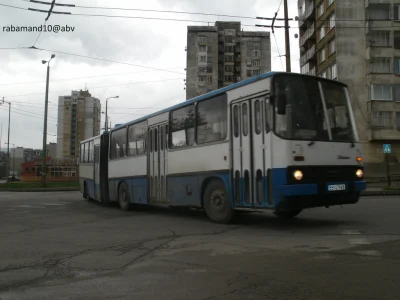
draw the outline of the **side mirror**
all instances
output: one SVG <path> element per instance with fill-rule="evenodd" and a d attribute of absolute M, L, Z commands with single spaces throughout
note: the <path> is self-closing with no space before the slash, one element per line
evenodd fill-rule
<path fill-rule="evenodd" d="M 275 104 L 277 108 L 277 114 L 281 115 L 285 115 L 286 113 L 286 102 L 287 104 L 286 94 L 284 93 L 280 93 L 276 99 Z"/>

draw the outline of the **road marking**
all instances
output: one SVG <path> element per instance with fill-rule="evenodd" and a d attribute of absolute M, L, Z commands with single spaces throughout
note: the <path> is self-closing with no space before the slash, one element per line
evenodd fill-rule
<path fill-rule="evenodd" d="M 353 245 L 367 245 L 372 243 L 366 238 L 351 238 L 353 239 L 348 239 L 349 243 Z"/>
<path fill-rule="evenodd" d="M 343 230 L 341 233 L 341 234 L 346 235 L 358 235 L 362 234 L 362 233 L 356 230 Z"/>
<path fill-rule="evenodd" d="M 361 251 L 356 251 L 355 253 L 365 256 L 369 256 L 378 257 L 382 256 L 382 253 L 380 251 L 374 250 L 359 250 Z"/>

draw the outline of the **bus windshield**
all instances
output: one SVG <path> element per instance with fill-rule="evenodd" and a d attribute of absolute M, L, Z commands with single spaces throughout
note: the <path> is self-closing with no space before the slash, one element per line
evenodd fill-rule
<path fill-rule="evenodd" d="M 349 100 L 346 94 L 346 87 L 340 84 L 306 76 L 293 75 L 275 76 L 274 83 L 275 107 L 277 107 L 280 100 L 286 103 L 282 111 L 275 110 L 275 121 L 274 127 L 277 135 L 287 139 L 302 140 L 328 141 L 352 142 L 356 141 L 356 133 L 350 117 Z"/>

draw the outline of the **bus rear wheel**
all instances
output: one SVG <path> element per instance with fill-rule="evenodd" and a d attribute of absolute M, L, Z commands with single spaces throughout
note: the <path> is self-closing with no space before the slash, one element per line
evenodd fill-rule
<path fill-rule="evenodd" d="M 234 211 L 231 206 L 226 190 L 225 185 L 219 180 L 213 180 L 208 184 L 204 193 L 203 203 L 205 211 L 208 217 L 213 221 L 217 223 L 223 224 L 227 224 L 231 222 L 234 215 Z"/>
<path fill-rule="evenodd" d="M 275 211 L 274 213 L 277 217 L 284 218 L 293 218 L 300 214 L 302 210 L 301 209 L 299 210 L 295 210 L 279 211 Z"/>
<path fill-rule="evenodd" d="M 122 182 L 119 187 L 118 195 L 118 199 L 119 203 L 121 209 L 126 211 L 130 209 L 131 207 L 130 203 L 130 199 L 129 190 L 127 184 L 124 182 Z"/>

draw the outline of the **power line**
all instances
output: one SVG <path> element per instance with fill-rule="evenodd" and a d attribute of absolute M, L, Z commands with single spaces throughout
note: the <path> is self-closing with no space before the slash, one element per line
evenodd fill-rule
<path fill-rule="evenodd" d="M 90 9 L 114 10 L 131 11 L 151 12 L 168 13 L 180 14 L 197 15 L 211 16 L 226 17 L 238 18 L 247 19 L 255 19 L 254 17 L 246 16 L 231 15 L 223 14 L 208 13 L 194 12 L 181 11 L 165 10 L 143 9 L 132 8 L 112 7 L 90 6 L 86 6 L 74 5 L 70 7 L 72 7 Z M 26 0 L 22 0 L 20 1 L 29 2 L 34 2 L 32 1 Z"/>
<path fill-rule="evenodd" d="M 158 18 L 156 17 L 152 18 L 144 17 L 128 16 L 106 15 L 77 14 L 67 14 L 73 16 L 96 16 L 100 17 L 123 18 L 145 19 L 156 20 L 175 21 L 190 22 L 201 23 L 205 23 L 209 24 L 212 21 L 192 20 L 181 19 L 167 18 Z M 245 16 L 240 16 L 216 14 L 200 13 L 194 13 L 174 11 L 166 11 L 148 10 L 146 11 L 178 13 L 195 14 L 204 15 L 221 16 L 241 18 L 248 19 L 260 19 L 258 18 L 251 17 Z M 350 22 L 355 21 L 353 22 L 376 21 L 388 21 L 383 19 L 381 20 L 366 19 L 336 19 L 336 21 Z M 22 10 L 40 12 L 49 12 L 47 11 L 32 10 L 25 8 L 10 5 L 0 4 L 0 6 L 3 6 Z M 241 26 L 258 27 L 260 26 L 248 24 L 241 24 Z M 365 28 L 364 26 L 352 27 L 344 26 L 340 28 Z M 379 27 L 374 26 L 374 28 L 379 28 L 396 27 L 393 25 L 389 26 L 385 26 Z M 87 8 L 91 7 L 76 6 L 74 7 Z M 290 21 L 299 22 L 291 18 L 289 18 Z M 272 18 L 263 18 L 267 20 L 272 20 Z M 291 26 L 291 28 L 299 28 L 301 27 Z M 141 10 L 139 9 L 127 9 L 130 10 Z M 22 1 L 29 2 L 26 0 L 20 0 Z M 285 20 L 281 19 L 277 18 L 277 20 Z M 109 8 L 112 9 L 118 9 L 116 8 Z M 319 19 L 315 21 L 320 21 Z M 54 11 L 51 13 L 55 13 Z"/>
<path fill-rule="evenodd" d="M 28 49 L 28 47 L 3 47 L 5 48 L 0 48 L 0 50 L 15 50 L 24 49 Z"/>
<path fill-rule="evenodd" d="M 28 12 L 28 9 L 26 8 L 14 6 L 12 5 L 0 4 L 0 6 L 12 8 L 17 9 L 23 10 L 27 10 Z"/>
<path fill-rule="evenodd" d="M 283 2 L 283 0 L 281 0 L 281 1 L 278 7 L 277 12 L 278 13 Z"/>
<path fill-rule="evenodd" d="M 178 74 L 185 75 L 185 74 L 178 72 L 159 68 L 144 66 L 131 63 L 123 62 L 107 59 L 77 54 L 60 51 L 41 48 L 36 47 L 32 46 L 33 47 L 28 47 L 31 49 L 56 53 L 63 54 L 71 56 L 86 58 L 103 61 L 110 62 L 118 64 L 122 64 L 127 65 L 138 67 L 155 70 Z"/>
<path fill-rule="evenodd" d="M 145 71 L 130 72 L 124 73 L 109 74 L 90 76 L 79 77 L 65 78 L 57 79 L 53 79 L 49 80 L 52 82 L 59 81 L 67 81 L 79 79 L 87 79 L 104 77 L 115 76 L 124 75 L 135 74 L 159 71 L 157 70 L 147 70 Z M 33 84 L 41 83 L 45 83 L 46 81 L 44 80 L 42 81 L 20 82 L 12 83 L 0 83 L 0 86 L 13 85 Z M 165 70 L 170 69 L 182 69 L 180 68 L 168 68 Z M 192 68 L 196 68 L 198 67 L 194 67 Z"/>
<path fill-rule="evenodd" d="M 109 87 L 123 86 L 136 84 L 149 83 L 161 82 L 175 80 L 182 80 L 185 78 L 169 78 L 171 79 L 166 79 L 150 81 L 136 82 L 132 82 L 128 83 L 111 85 L 103 86 L 91 87 L 91 89 L 93 89 Z M 42 95 L 46 93 L 33 93 L 31 94 L 18 95 L 10 96 L 6 96 L 4 97 L 10 98 L 21 97 L 37 95 Z M 51 93 L 57 93 L 68 92 L 72 90 L 70 89 L 66 90 L 64 90 L 54 91 L 48 92 Z"/>
<path fill-rule="evenodd" d="M 277 41 L 275 33 L 273 33 L 273 34 L 277 48 L 279 57 L 280 57 L 281 64 L 282 66 L 283 71 L 284 69 L 281 53 L 280 55 L 280 52 L 279 47 Z"/>
<path fill-rule="evenodd" d="M 126 114 L 126 110 L 138 110 L 157 109 L 161 109 L 163 108 L 159 108 L 151 107 L 153 108 L 145 107 L 127 107 L 124 106 L 120 107 L 114 107 L 108 108 L 109 112 L 114 113 L 114 111 L 125 111 Z M 29 104 L 19 104 L 22 103 L 32 103 L 30 102 L 23 102 L 13 101 L 14 106 L 23 107 L 28 107 L 34 109 L 43 109 L 43 105 L 39 103 L 35 104 L 37 105 Z M 58 105 L 56 104 L 52 104 L 52 107 L 48 107 L 55 110 L 58 109 Z"/>
<path fill-rule="evenodd" d="M 40 31 L 34 43 L 33 42 L 33 46 L 35 46 L 38 40 L 42 33 L 42 31 Z M 44 27 L 47 21 L 45 21 L 43 25 Z"/>

